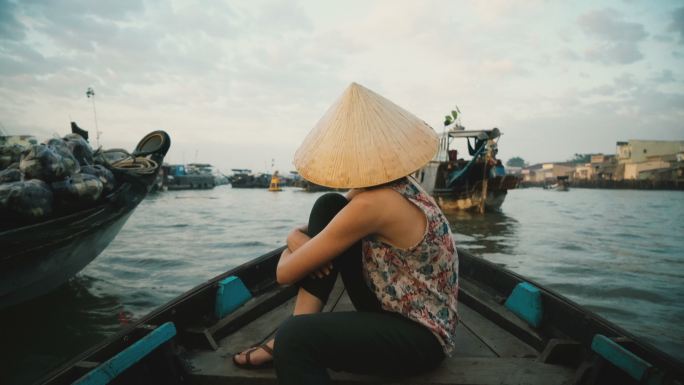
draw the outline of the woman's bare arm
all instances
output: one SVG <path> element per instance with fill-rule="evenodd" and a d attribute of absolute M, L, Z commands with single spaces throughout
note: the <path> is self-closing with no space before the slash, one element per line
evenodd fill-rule
<path fill-rule="evenodd" d="M 294 252 L 300 247 L 311 239 L 308 235 L 303 232 L 301 228 L 295 228 L 288 234 L 287 239 L 287 246 L 290 252 Z"/>
<path fill-rule="evenodd" d="M 373 199 L 373 194 L 359 195 L 340 211 L 333 219 L 319 234 L 300 245 L 294 250 L 286 250 L 282 255 L 277 268 L 277 279 L 279 283 L 284 284 L 293 283 L 330 262 L 338 255 L 365 236 L 374 233 L 380 228 L 384 217 L 380 206 Z M 296 235 L 292 238 L 304 239 Z M 293 243 L 299 243 L 294 239 L 293 239 Z"/>

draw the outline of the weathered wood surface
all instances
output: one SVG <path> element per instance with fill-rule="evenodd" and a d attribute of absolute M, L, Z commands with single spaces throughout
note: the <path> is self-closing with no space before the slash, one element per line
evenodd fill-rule
<path fill-rule="evenodd" d="M 572 370 L 559 366 L 537 362 L 538 352 L 465 305 L 459 304 L 461 322 L 458 327 L 456 352 L 453 357 L 447 358 L 438 369 L 420 376 L 401 379 L 391 379 L 356 375 L 338 372 L 330 372 L 334 384 L 470 384 L 474 385 L 501 384 L 537 384 L 542 385 L 569 384 L 574 374 Z M 218 342 L 218 349 L 214 351 L 196 351 L 188 353 L 185 357 L 192 368 L 193 382 L 200 384 L 277 384 L 274 369 L 246 370 L 235 367 L 231 361 L 233 353 L 266 340 L 273 335 L 278 325 L 290 316 L 295 299 L 292 299 Z M 324 311 L 343 311 L 354 310 L 351 302 L 338 282 Z"/>
<path fill-rule="evenodd" d="M 499 357 L 516 358 L 536 358 L 539 354 L 535 349 L 523 342 L 467 306 L 459 303 L 459 313 L 461 325 L 473 335 L 477 337 Z"/>
<path fill-rule="evenodd" d="M 545 345 L 545 339 L 533 328 L 509 310 L 503 305 L 493 300 L 492 295 L 474 282 L 466 279 L 460 279 L 459 283 L 461 286 L 459 295 L 460 305 L 476 305 L 478 308 L 472 309 L 486 316 L 484 318 L 492 320 L 501 328 L 505 329 L 516 337 L 541 350 Z"/>

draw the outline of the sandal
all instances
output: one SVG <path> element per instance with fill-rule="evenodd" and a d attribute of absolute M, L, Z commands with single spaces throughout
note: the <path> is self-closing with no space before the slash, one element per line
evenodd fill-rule
<path fill-rule="evenodd" d="M 255 351 L 259 349 L 263 349 L 269 355 L 273 356 L 273 350 L 265 343 L 261 345 L 254 346 L 243 352 L 233 355 L 232 360 L 235 366 L 244 369 L 250 369 L 248 370 L 267 368 L 271 367 L 274 364 L 272 359 L 261 364 L 256 365 L 251 363 L 251 354 Z M 245 353 L 245 363 L 241 363 L 236 360 L 236 356 Z"/>

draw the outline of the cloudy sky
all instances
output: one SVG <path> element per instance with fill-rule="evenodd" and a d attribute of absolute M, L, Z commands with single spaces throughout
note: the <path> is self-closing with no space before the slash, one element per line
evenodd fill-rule
<path fill-rule="evenodd" d="M 616 141 L 632 139 L 684 139 L 684 5 L 679 1 L 343 1 L 150 1 L 138 0 L 92 1 L 88 0 L 18 1 L 0 0 L 0 127 L 8 134 L 33 134 L 41 138 L 67 133 L 70 119 L 94 132 L 93 106 L 84 91 L 93 86 L 102 146 L 131 148 L 147 132 L 161 128 L 172 134 L 171 162 L 205 161 L 227 169 L 245 167 L 261 170 L 274 164 L 281 170 L 292 170 L 292 155 L 308 131 L 350 82 L 356 81 L 394 101 L 441 131 L 444 114 L 457 104 L 462 112 L 462 123 L 469 129 L 501 128 L 500 157 L 505 160 L 518 154 L 530 162 L 566 160 L 576 153 L 601 152 L 614 154 Z"/>

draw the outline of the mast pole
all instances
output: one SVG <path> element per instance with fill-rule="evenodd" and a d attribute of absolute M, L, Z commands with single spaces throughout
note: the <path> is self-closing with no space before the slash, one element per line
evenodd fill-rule
<path fill-rule="evenodd" d="M 92 87 L 88 87 L 86 94 L 89 99 L 91 99 L 93 108 L 94 119 L 96 130 L 96 143 L 97 147 L 100 147 L 100 141 L 99 143 L 100 135 L 101 134 L 99 130 L 97 116 L 96 112 L 95 97 L 95 93 Z"/>
<path fill-rule="evenodd" d="M 483 214 L 485 211 L 485 203 L 487 195 L 488 183 L 487 166 L 491 155 L 492 147 L 492 140 L 488 138 L 487 143 L 487 149 L 485 153 L 484 160 L 483 168 L 482 187 L 481 198 L 479 204 L 479 213 Z"/>

